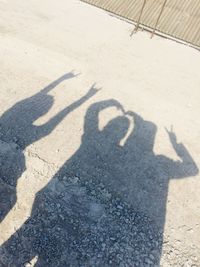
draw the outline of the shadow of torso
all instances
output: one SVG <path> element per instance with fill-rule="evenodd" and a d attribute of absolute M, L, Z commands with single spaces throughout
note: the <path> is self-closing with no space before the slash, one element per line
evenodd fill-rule
<path fill-rule="evenodd" d="M 67 73 L 56 80 L 32 96 L 29 97 L 18 102 L 0 116 L 0 222 L 2 221 L 15 204 L 17 199 L 16 190 L 18 180 L 26 169 L 24 150 L 30 145 L 50 134 L 63 119 L 71 112 L 95 94 L 98 90 L 92 87 L 85 95 L 59 112 L 47 122 L 42 125 L 35 125 L 35 121 L 46 114 L 52 108 L 54 101 L 54 96 L 47 94 L 53 89 L 62 82 L 76 76 L 72 73 Z"/>
<path fill-rule="evenodd" d="M 114 145 L 108 141 L 103 132 L 89 137 L 87 141 L 83 136 L 83 141 L 81 146 L 77 152 L 59 172 L 60 177 L 66 176 L 66 173 L 72 176 L 75 175 L 83 180 L 95 179 L 99 183 L 103 183 L 109 192 L 110 192 L 121 199 L 129 205 L 137 212 L 141 212 L 145 214 L 150 218 L 155 221 L 155 223 L 160 229 L 162 231 L 165 221 L 166 203 L 169 182 L 172 174 L 172 168 L 174 168 L 174 161 L 162 155 L 155 155 L 153 151 L 144 150 L 140 151 L 136 148 L 130 151 L 119 145 Z"/>

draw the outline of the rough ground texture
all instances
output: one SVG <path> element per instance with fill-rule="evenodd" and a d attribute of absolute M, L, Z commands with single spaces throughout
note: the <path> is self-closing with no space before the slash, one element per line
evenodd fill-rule
<path fill-rule="evenodd" d="M 150 40 L 147 33 L 139 33 L 130 38 L 132 26 L 102 11 L 78 1 L 20 1 L 6 1 L 0 1 L 0 56 L 1 60 L 0 83 L 1 96 L 0 101 L 0 267 L 43 266 L 75 267 L 92 266 L 200 266 L 200 205 L 199 146 L 200 126 L 199 119 L 200 53 L 194 49 L 157 37 Z"/>

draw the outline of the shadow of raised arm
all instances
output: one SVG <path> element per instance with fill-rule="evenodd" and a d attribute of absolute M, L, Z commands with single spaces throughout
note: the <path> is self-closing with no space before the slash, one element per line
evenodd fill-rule
<path fill-rule="evenodd" d="M 172 127 L 170 131 L 165 128 L 168 135 L 171 143 L 176 153 L 179 157 L 182 160 L 180 161 L 175 161 L 174 163 L 172 177 L 175 178 L 184 178 L 197 175 L 199 171 L 198 167 L 197 166 L 192 157 L 186 148 L 182 143 L 177 143 L 177 139 Z"/>
<path fill-rule="evenodd" d="M 65 74 L 60 77 L 56 80 L 51 83 L 40 91 L 39 93 L 46 94 L 48 93 L 58 85 L 65 80 L 72 78 L 73 78 L 79 75 L 80 74 L 76 74 L 72 71 L 70 72 Z"/>
<path fill-rule="evenodd" d="M 45 124 L 37 127 L 37 136 L 45 136 L 51 133 L 54 128 L 71 112 L 77 108 L 86 101 L 93 96 L 100 90 L 98 89 L 97 89 L 92 86 L 88 92 L 82 97 L 78 100 L 73 103 L 62 110 Z"/>
<path fill-rule="evenodd" d="M 90 134 L 94 134 L 99 131 L 98 125 L 99 121 L 99 119 L 98 117 L 100 112 L 105 109 L 113 106 L 123 111 L 123 107 L 122 106 L 118 101 L 111 99 L 107 100 L 106 100 L 95 103 L 90 106 L 87 111 L 85 117 L 84 130 L 84 134 L 85 136 L 89 136 Z"/>

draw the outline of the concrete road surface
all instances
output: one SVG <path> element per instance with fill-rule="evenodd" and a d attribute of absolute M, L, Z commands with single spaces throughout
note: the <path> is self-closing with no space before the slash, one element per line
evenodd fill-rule
<path fill-rule="evenodd" d="M 33 0 L 29 1 L 0 0 L 0 200 L 0 267 L 43 266 L 76 267 L 85 266 L 200 266 L 200 176 L 199 172 L 200 160 L 200 119 L 200 52 L 194 49 L 160 37 L 150 38 L 149 33 L 139 32 L 131 37 L 132 25 L 101 10 L 78 1 Z"/>

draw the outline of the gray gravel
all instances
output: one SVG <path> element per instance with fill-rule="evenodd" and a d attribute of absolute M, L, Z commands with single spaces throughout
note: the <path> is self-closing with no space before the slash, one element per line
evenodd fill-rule
<path fill-rule="evenodd" d="M 64 177 L 65 179 L 59 178 L 55 178 L 44 192 L 38 194 L 33 209 L 32 215 L 18 232 L 5 243 L 1 250 L 4 259 L 1 266 L 23 266 L 36 255 L 40 255 L 39 256 L 36 266 L 101 266 L 158 266 L 160 253 L 162 242 L 162 235 L 150 220 L 145 216 L 135 212 L 126 204 L 106 190 L 102 184 L 97 184 L 90 180 L 86 182 L 81 183 L 79 177 Z"/>

